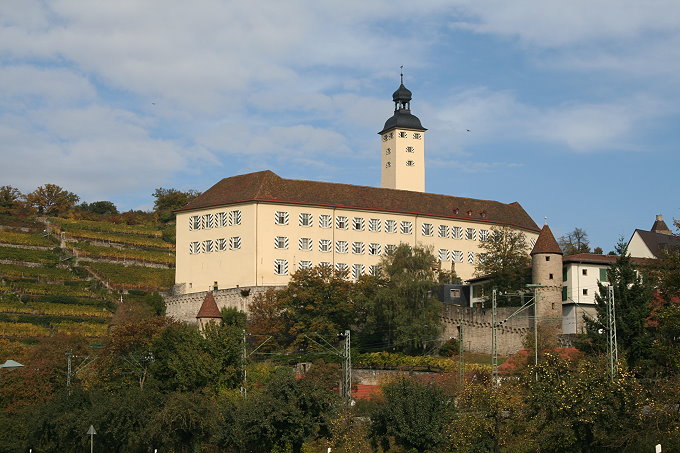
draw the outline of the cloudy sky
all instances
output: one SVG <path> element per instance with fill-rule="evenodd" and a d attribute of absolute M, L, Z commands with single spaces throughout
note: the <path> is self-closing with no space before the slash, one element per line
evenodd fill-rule
<path fill-rule="evenodd" d="M 412 110 L 429 130 L 426 135 L 427 191 L 510 202 L 519 201 L 540 226 L 545 216 L 557 236 L 581 226 L 589 233 L 592 245 L 611 250 L 619 235 L 629 236 L 635 228 L 649 229 L 657 213 L 680 219 L 680 191 L 678 185 L 680 130 L 680 3 L 676 0 L 537 0 L 305 1 L 50 0 L 5 0 L 0 3 L 0 185 L 10 184 L 28 192 L 45 183 L 56 183 L 80 195 L 84 201 L 111 200 L 122 209 L 150 209 L 156 187 L 205 190 L 223 177 L 269 168 L 283 177 L 379 186 L 379 131 L 393 110 L 391 94 L 398 86 L 400 65 L 404 65 L 405 85 L 414 92 Z"/>

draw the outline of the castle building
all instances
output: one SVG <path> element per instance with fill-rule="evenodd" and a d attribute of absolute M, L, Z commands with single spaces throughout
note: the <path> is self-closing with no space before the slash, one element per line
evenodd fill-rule
<path fill-rule="evenodd" d="M 225 178 L 176 212 L 176 295 L 230 288 L 284 286 L 296 270 L 324 264 L 348 273 L 348 278 L 356 279 L 365 274 L 376 274 L 381 258 L 402 243 L 430 247 L 444 270 L 454 269 L 463 280 L 472 278 L 481 254 L 480 244 L 488 238 L 494 226 L 508 226 L 523 232 L 533 246 L 540 230 L 520 204 L 425 193 L 425 129 L 411 110 L 412 93 L 404 86 L 403 81 L 393 95 L 395 110 L 379 133 L 381 138 L 381 188 L 324 182 L 285 179 L 268 170 Z"/>

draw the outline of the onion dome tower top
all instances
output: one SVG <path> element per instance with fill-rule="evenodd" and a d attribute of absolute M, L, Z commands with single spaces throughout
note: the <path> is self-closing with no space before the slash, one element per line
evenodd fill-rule
<path fill-rule="evenodd" d="M 378 133 L 382 134 L 389 130 L 397 128 L 421 131 L 426 131 L 427 129 L 423 127 L 418 117 L 410 113 L 410 103 L 412 99 L 412 92 L 406 88 L 403 82 L 403 71 L 400 75 L 400 85 L 397 90 L 393 93 L 392 97 L 395 105 L 394 115 L 386 121 L 383 130 Z"/>

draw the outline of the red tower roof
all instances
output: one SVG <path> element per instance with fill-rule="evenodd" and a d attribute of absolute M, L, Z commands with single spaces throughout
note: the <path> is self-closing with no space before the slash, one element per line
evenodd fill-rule
<path fill-rule="evenodd" d="M 196 317 L 197 319 L 202 318 L 221 318 L 222 316 L 218 308 L 212 292 L 208 292 L 204 299 L 202 304 Z"/>
<path fill-rule="evenodd" d="M 563 255 L 563 253 L 553 234 L 547 224 L 542 228 L 535 245 L 530 254 L 532 256 L 536 254 L 542 253 L 546 253 Z"/>

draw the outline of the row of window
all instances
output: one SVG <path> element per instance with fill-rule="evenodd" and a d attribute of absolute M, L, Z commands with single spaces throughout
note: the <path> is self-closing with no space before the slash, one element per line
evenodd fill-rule
<path fill-rule="evenodd" d="M 240 225 L 242 220 L 242 215 L 240 209 L 227 212 L 221 212 L 213 214 L 209 214 L 190 216 L 189 221 L 189 231 L 195 230 L 208 229 L 231 226 L 236 225 Z"/>
<path fill-rule="evenodd" d="M 230 238 L 222 238 L 213 240 L 195 241 L 189 243 L 189 254 L 207 253 L 230 250 L 237 250 L 241 248 L 241 237 L 232 237 Z"/>
<path fill-rule="evenodd" d="M 449 261 L 463 263 L 465 258 L 465 252 L 456 250 L 438 249 L 438 259 L 443 262 Z M 471 264 L 475 263 L 475 252 L 467 252 L 467 263 Z M 480 252 L 477 256 L 478 263 L 481 263 L 483 261 L 486 254 Z"/>
<path fill-rule="evenodd" d="M 369 255 L 381 255 L 383 250 L 383 245 L 376 243 L 369 243 L 368 246 L 363 242 L 351 242 L 351 249 L 353 254 L 365 254 L 367 251 Z M 305 251 L 313 251 L 313 241 L 311 238 L 298 238 L 298 250 Z M 289 237 L 278 236 L 274 238 L 274 248 L 279 249 L 288 249 L 290 244 Z M 331 252 L 333 249 L 333 241 L 329 239 L 320 239 L 318 242 L 318 250 L 321 252 Z M 349 253 L 350 247 L 350 241 L 339 240 L 335 242 L 335 251 L 338 253 Z M 396 245 L 387 243 L 384 247 L 385 254 L 389 254 L 396 250 Z"/>
<path fill-rule="evenodd" d="M 386 141 L 390 139 L 394 138 L 394 132 L 390 132 L 383 135 L 383 141 Z M 408 132 L 404 131 L 400 131 L 397 135 L 401 138 L 407 138 L 408 136 Z M 417 132 L 416 132 L 411 136 L 415 139 L 422 139 L 422 134 Z"/>
<path fill-rule="evenodd" d="M 415 166 L 415 162 L 412 160 L 407 160 L 406 162 L 406 166 Z M 386 168 L 390 168 L 392 166 L 391 162 L 387 161 L 385 165 Z"/>
<path fill-rule="evenodd" d="M 405 148 L 405 151 L 409 153 L 413 153 L 415 152 L 415 148 L 411 146 L 409 146 Z M 390 155 L 392 151 L 391 148 L 386 148 L 385 150 L 385 154 L 388 155 Z"/>
<path fill-rule="evenodd" d="M 353 217 L 350 222 L 349 216 L 335 216 L 335 229 L 351 229 L 357 231 L 364 231 L 368 226 L 368 231 L 373 232 L 381 232 L 384 224 L 384 231 L 388 233 L 392 233 L 413 234 L 413 222 L 407 221 L 385 220 L 384 222 L 380 219 L 370 218 L 367 223 L 363 217 Z M 455 226 L 451 227 L 446 225 L 438 225 L 438 237 L 457 239 L 477 240 L 477 230 L 474 228 L 464 228 Z M 298 225 L 305 227 L 312 227 L 314 222 L 313 214 L 307 213 L 300 213 L 298 216 Z M 288 225 L 290 221 L 290 216 L 288 212 L 284 211 L 276 211 L 274 218 L 275 224 L 280 225 Z M 318 221 L 321 228 L 333 228 L 333 216 L 326 214 L 321 214 Z M 421 234 L 424 236 L 434 236 L 435 232 L 435 225 L 431 223 L 423 223 L 421 226 Z M 485 229 L 479 229 L 479 240 L 484 241 L 489 240 L 490 231 Z"/>
<path fill-rule="evenodd" d="M 368 275 L 377 276 L 379 273 L 379 265 L 370 265 L 366 266 L 362 264 L 354 264 L 350 266 L 345 263 L 335 263 L 335 270 L 339 272 L 351 272 L 351 278 L 356 279 L 366 274 L 367 269 L 368 271 Z M 276 259 L 274 262 L 274 271 L 275 275 L 288 275 L 289 271 L 289 267 L 288 260 L 282 259 Z M 313 267 L 313 262 L 302 260 L 298 262 L 298 269 L 308 269 Z M 332 267 L 332 263 L 328 262 L 319 262 L 320 266 Z"/>

